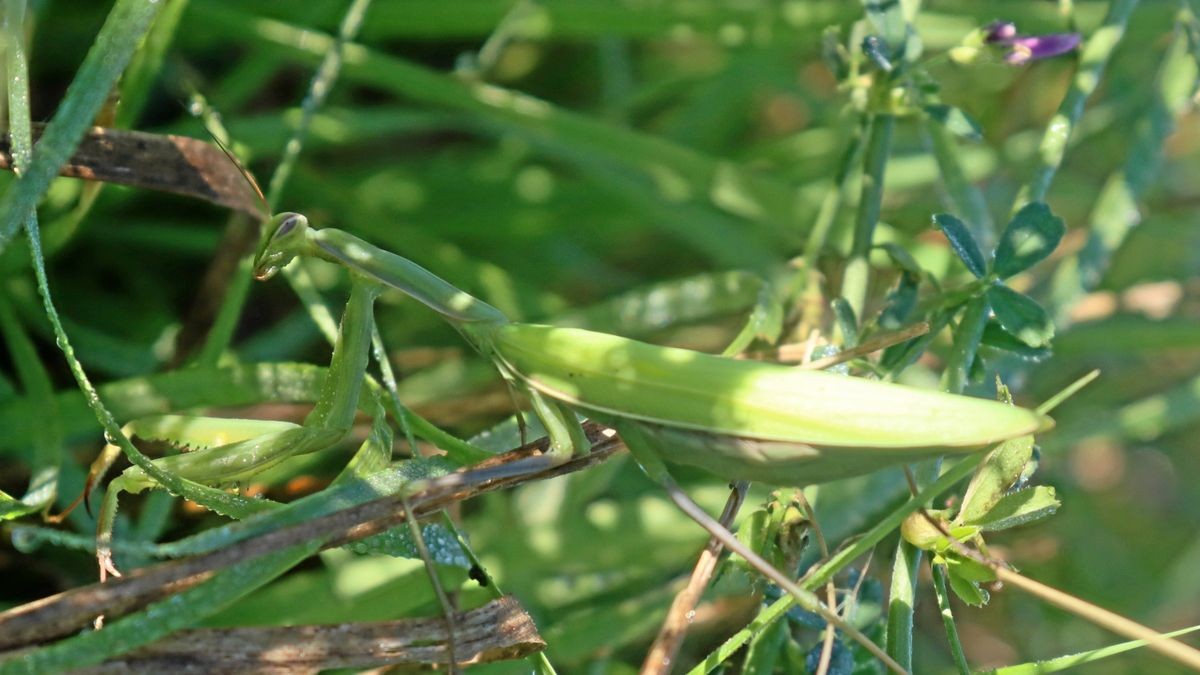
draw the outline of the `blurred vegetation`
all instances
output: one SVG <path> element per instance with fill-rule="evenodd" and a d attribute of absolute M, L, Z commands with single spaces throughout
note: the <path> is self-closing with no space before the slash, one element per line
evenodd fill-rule
<path fill-rule="evenodd" d="M 860 130 L 865 89 L 823 59 L 837 43 L 870 73 L 860 52 L 862 4 L 830 1 L 375 0 L 327 102 L 319 109 L 279 205 L 410 258 L 520 320 L 552 322 L 619 295 L 645 302 L 656 284 L 719 271 L 742 270 L 808 290 L 805 325 L 834 341 L 833 311 L 863 194 L 860 156 L 843 159 Z M 1048 350 L 1005 352 L 984 345 L 966 391 L 990 397 L 997 372 L 1024 405 L 1035 405 L 1093 368 L 1102 377 L 1055 411 L 1058 427 L 1043 437 L 1036 483 L 1054 486 L 1064 505 L 1052 519 L 991 536 L 989 545 L 1024 574 L 1162 630 L 1200 623 L 1200 492 L 1186 476 L 1200 474 L 1200 231 L 1193 223 L 1200 175 L 1195 21 L 1182 2 L 930 0 L 911 16 L 923 87 L 978 123 L 978 139 L 956 137 L 923 113 L 901 114 L 894 123 L 874 243 L 894 242 L 920 266 L 922 296 L 972 280 L 930 216 L 956 213 L 986 253 L 992 249 L 1019 193 L 1047 156 L 1038 148 L 1079 67 L 1080 52 L 1011 67 L 996 47 L 983 47 L 970 63 L 950 55 L 996 18 L 1014 21 L 1024 35 L 1078 30 L 1087 45 L 1114 5 L 1136 6 L 1067 142 L 1065 157 L 1042 199 L 1069 227 L 1051 258 L 1007 281 L 1045 306 L 1058 328 Z M 559 672 L 634 672 L 705 537 L 621 456 L 590 471 L 473 500 L 455 514 L 490 573 L 534 615 Z M 172 370 L 191 357 L 180 346 L 206 297 L 200 282 L 228 242 L 229 213 L 199 201 L 107 184 L 94 198 L 83 181 L 58 179 L 39 206 L 48 246 L 47 267 L 59 310 L 84 366 L 99 383 Z M 204 126 L 187 111 L 195 90 L 217 111 L 237 153 L 258 176 L 269 176 L 300 113 L 299 105 L 348 1 L 165 0 L 151 35 L 169 45 L 141 79 L 125 76 L 121 114 L 104 125 L 206 138 Z M 0 491 L 23 495 L 47 428 L 61 435 L 60 505 L 74 498 L 103 437 L 78 402 L 48 410 L 21 370 L 39 362 L 63 402 L 74 389 L 35 291 L 24 244 L 15 239 L 0 257 L 0 300 L 7 347 L 0 356 Z M 439 614 L 419 561 L 328 552 L 209 620 L 210 625 L 350 621 Z M 435 314 L 398 294 L 384 295 L 377 316 L 408 406 L 464 439 L 512 415 L 512 403 L 494 375 Z M 971 666 L 992 667 L 1087 650 L 1117 639 L 1016 590 L 1003 590 L 984 608 L 953 607 Z M 33 2 L 28 11 L 33 120 L 51 118 L 110 8 L 107 3 Z M 224 360 L 327 362 L 328 346 L 290 290 L 275 283 L 253 286 Z M 580 320 L 599 330 L 716 352 L 729 341 L 742 317 L 722 314 L 683 292 L 664 311 L 630 323 L 598 311 Z M 0 541 L 0 609 L 95 580 L 91 555 L 48 545 L 21 553 Z M 831 546 L 866 528 L 903 499 L 907 489 L 898 470 L 806 490 Z M 754 615 L 747 579 L 730 569 L 702 605 L 682 660 L 690 665 Z M 156 496 L 129 499 L 121 532 L 175 539 L 216 521 Z M 914 671 L 954 672 L 926 569 L 917 596 Z M 876 315 L 904 275 L 882 249 L 874 249 L 864 320 Z M 901 379 L 933 387 L 955 352 L 947 329 Z M 1089 673 L 1172 672 L 1170 663 L 1137 650 L 1090 666 Z M 327 480 L 349 454 L 328 453 L 288 465 L 279 475 Z M 881 603 L 895 538 L 875 550 L 863 603 Z M 721 479 L 681 470 L 690 491 L 714 512 L 728 493 Z M 334 267 L 314 262 L 309 268 L 331 308 L 345 300 L 345 277 Z M 843 196 L 826 240 L 806 243 L 831 193 Z M 460 604 L 473 607 L 489 596 L 459 570 Z M 70 527 L 89 535 L 93 521 L 77 512 Z M 256 416 L 303 414 L 287 407 L 256 410 Z M 517 672 L 529 666 L 506 663 L 479 672 Z M 489 441 L 501 450 L 517 444 L 511 435 Z"/>

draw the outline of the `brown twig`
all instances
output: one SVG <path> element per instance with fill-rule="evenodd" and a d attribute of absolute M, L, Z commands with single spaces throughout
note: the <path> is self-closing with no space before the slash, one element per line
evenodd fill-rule
<path fill-rule="evenodd" d="M 76 632 L 88 626 L 96 615 L 103 614 L 113 619 L 133 612 L 153 602 L 203 583 L 219 570 L 307 541 L 324 538 L 326 548 L 338 546 L 380 533 L 405 521 L 397 496 L 391 495 L 303 523 L 288 527 L 205 554 L 135 570 L 120 578 L 71 590 L 17 607 L 0 613 L 0 649 L 11 649 L 50 641 Z M 409 497 L 414 514 L 419 517 L 435 513 L 450 504 L 488 492 L 586 469 L 603 461 L 623 445 L 602 427 L 590 423 L 586 428 L 594 444 L 590 453 L 547 470 L 480 482 L 473 479 L 478 475 L 494 475 L 493 468 L 527 459 L 546 443 L 544 439 L 462 471 L 430 481 L 427 488 Z"/>
<path fill-rule="evenodd" d="M 828 545 L 816 517 L 815 511 L 801 490 L 796 490 L 796 497 L 802 508 L 813 532 L 817 540 L 819 549 L 823 560 L 828 560 L 830 556 Z M 830 666 L 834 644 L 836 636 L 836 631 L 832 625 L 827 623 L 825 627 L 822 650 L 816 671 L 817 675 L 826 675 Z M 826 585 L 826 603 L 832 611 L 837 612 L 838 608 L 835 585 L 832 578 Z"/>
<path fill-rule="evenodd" d="M 380 666 L 430 667 L 446 663 L 450 653 L 446 623 L 437 617 L 388 621 L 321 625 L 188 629 L 99 665 L 75 672 L 93 675 L 138 674 L 177 672 L 265 673 L 314 673 L 329 669 Z M 505 597 L 456 616 L 456 653 L 458 666 L 520 658 L 546 647 L 531 618 L 513 597 Z"/>
<path fill-rule="evenodd" d="M 687 584 L 675 597 L 657 636 L 643 663 L 641 670 L 641 675 L 660 675 L 670 672 L 675 658 L 691 624 L 689 617 L 693 614 L 700 597 L 711 579 L 723 548 L 721 542 L 714 537 L 710 539 L 698 559 Z M 728 528 L 744 501 L 748 483 L 742 481 L 734 485 L 719 520 L 722 525 Z"/>

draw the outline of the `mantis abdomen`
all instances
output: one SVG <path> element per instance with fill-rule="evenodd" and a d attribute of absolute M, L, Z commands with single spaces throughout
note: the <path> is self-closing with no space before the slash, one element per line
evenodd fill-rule
<path fill-rule="evenodd" d="M 727 477 L 790 483 L 807 483 L 869 472 L 884 465 L 924 457 L 948 450 L 971 451 L 996 442 L 1046 429 L 1053 423 L 1041 414 L 1002 403 L 770 363 L 723 358 L 688 350 L 657 346 L 592 331 L 525 324 L 505 324 L 483 328 L 506 370 L 539 393 L 588 411 L 600 420 L 641 424 L 647 433 L 662 440 L 660 451 L 670 460 L 699 465 Z"/>

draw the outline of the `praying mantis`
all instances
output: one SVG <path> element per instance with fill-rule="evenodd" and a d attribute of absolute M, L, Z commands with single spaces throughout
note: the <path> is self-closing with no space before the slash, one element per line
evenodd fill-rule
<path fill-rule="evenodd" d="M 345 439 L 360 403 L 374 325 L 373 303 L 385 288 L 399 289 L 444 317 L 480 354 L 490 359 L 509 386 L 526 399 L 550 438 L 547 452 L 491 469 L 494 478 L 549 469 L 590 448 L 577 412 L 614 428 L 648 477 L 664 487 L 674 502 L 731 550 L 898 672 L 904 671 L 876 645 L 743 544 L 692 501 L 673 480 L 665 462 L 696 465 L 724 478 L 796 485 L 816 483 L 870 472 L 882 467 L 951 452 L 972 452 L 988 445 L 1047 429 L 1053 422 L 1038 413 L 1001 403 L 758 361 L 729 359 L 677 348 L 662 347 L 593 331 L 510 322 L 500 310 L 458 289 L 417 264 L 335 228 L 312 228 L 303 214 L 279 213 L 267 223 L 254 262 L 254 275 L 265 282 L 296 257 L 315 257 L 336 263 L 350 272 L 351 288 L 327 376 L 316 405 L 302 423 L 164 415 L 132 421 L 125 429 L 133 435 L 196 450 L 155 460 L 156 467 L 208 487 L 240 482 L 293 456 L 327 449 Z M 117 572 L 111 559 L 112 529 L 119 494 L 158 486 L 142 468 L 130 467 L 109 485 L 98 521 L 97 552 L 103 575 Z M 111 443 L 93 466 L 90 476 L 95 483 L 121 452 Z M 225 515 L 245 516 L 233 509 Z"/>
<path fill-rule="evenodd" d="M 317 257 L 345 267 L 358 284 L 371 283 L 400 290 L 441 315 L 481 354 L 490 360 L 510 387 L 527 399 L 550 439 L 547 453 L 508 465 L 504 471 L 534 471 L 559 464 L 590 447 L 575 411 L 614 427 L 648 477 L 663 486 L 676 504 L 724 544 L 808 607 L 861 643 L 893 670 L 903 670 L 864 636 L 740 542 L 726 528 L 698 507 L 674 482 L 664 461 L 692 464 L 729 479 L 803 485 L 866 473 L 888 465 L 932 457 L 948 451 L 970 452 L 998 442 L 1048 429 L 1054 423 L 1042 414 L 1000 403 L 769 363 L 728 359 L 682 349 L 660 347 L 599 332 L 511 322 L 496 308 L 460 290 L 415 263 L 338 229 L 310 227 L 304 215 L 284 212 L 268 223 L 255 262 L 255 277 L 266 281 L 296 257 Z"/>

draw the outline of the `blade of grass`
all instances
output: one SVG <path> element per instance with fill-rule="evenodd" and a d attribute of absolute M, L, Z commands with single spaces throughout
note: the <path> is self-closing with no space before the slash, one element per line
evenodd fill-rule
<path fill-rule="evenodd" d="M 1143 217 L 1138 201 L 1157 174 L 1166 139 L 1175 130 L 1176 120 L 1193 108 L 1193 98 L 1200 87 L 1200 73 L 1197 68 L 1198 30 L 1196 16 L 1185 7 L 1177 17 L 1175 35 L 1159 67 L 1149 108 L 1133 125 L 1133 137 L 1124 164 L 1108 178 L 1096 200 L 1088 221 L 1089 228 L 1087 241 L 1081 249 L 1061 264 L 1055 273 L 1051 298 L 1060 325 L 1069 321 L 1069 311 L 1084 294 L 1098 286 L 1114 254 Z"/>
<path fill-rule="evenodd" d="M 615 167 L 657 187 L 671 201 L 702 204 L 745 219 L 767 241 L 791 241 L 803 233 L 796 227 L 795 198 L 792 188 L 735 163 L 714 158 L 654 136 L 604 123 L 515 91 L 480 82 L 465 82 L 359 45 L 347 45 L 346 76 L 410 100 L 468 112 L 499 128 L 515 131 L 554 151 L 567 152 L 569 160 L 578 162 L 581 153 L 592 161 Z M 274 44 L 307 62 L 319 57 L 334 38 L 284 23 L 207 5 L 195 16 L 235 36 Z"/>
<path fill-rule="evenodd" d="M 1123 37 L 1130 17 L 1138 4 L 1138 0 L 1113 0 L 1102 25 L 1092 33 L 1082 47 L 1079 66 L 1069 90 L 1045 130 L 1039 146 L 1038 163 L 1030 180 L 1018 193 L 1012 208 L 1014 214 L 1029 202 L 1044 201 L 1050 184 L 1062 163 L 1070 136 L 1079 123 L 1086 102 L 1102 81 L 1109 58 Z"/>
<path fill-rule="evenodd" d="M 1081 666 L 1147 646 L 1147 640 L 1135 640 L 1115 644 L 1105 647 L 1046 660 L 1004 667 L 985 671 L 981 671 L 980 675 L 1040 675 L 1076 669 Z M 1200 630 L 1200 626 L 1193 626 L 1185 629 L 1164 633 L 1164 637 L 1177 637 Z"/>
<path fill-rule="evenodd" d="M 4 249 L 16 233 L 34 213 L 36 206 L 63 164 L 68 160 L 86 130 L 90 126 L 163 3 L 152 0 L 117 0 L 41 139 L 27 168 L 0 199 L 0 252 Z"/>
<path fill-rule="evenodd" d="M 53 394 L 53 383 L 33 345 L 4 294 L 0 290 L 0 326 L 23 388 L 38 411 L 29 487 L 19 506 L 15 504 L 4 505 L 0 518 L 13 517 L 48 507 L 56 495 L 60 457 L 63 447 L 63 437 Z M 8 81 L 8 113 L 14 168 L 21 172 L 27 170 L 31 162 L 32 142 L 29 84 L 24 31 L 26 4 L 24 0 L 11 0 L 5 4 L 4 23 L 5 58 Z"/>
<path fill-rule="evenodd" d="M 286 144 L 280 161 L 270 180 L 266 198 L 268 210 L 273 214 L 277 208 L 288 180 L 292 173 L 317 110 L 322 106 L 337 81 L 343 64 L 345 45 L 352 41 L 361 27 L 371 0 L 354 0 L 344 15 L 336 38 L 328 46 L 312 78 L 301 108 L 301 116 Z M 196 360 L 199 364 L 214 365 L 231 342 L 247 297 L 252 279 L 253 251 L 239 259 L 233 279 L 227 287 L 213 325 Z M 318 293 L 314 283 L 303 266 L 294 265 L 284 269 L 284 276 L 322 333 L 332 345 L 337 339 L 337 321 Z"/>

